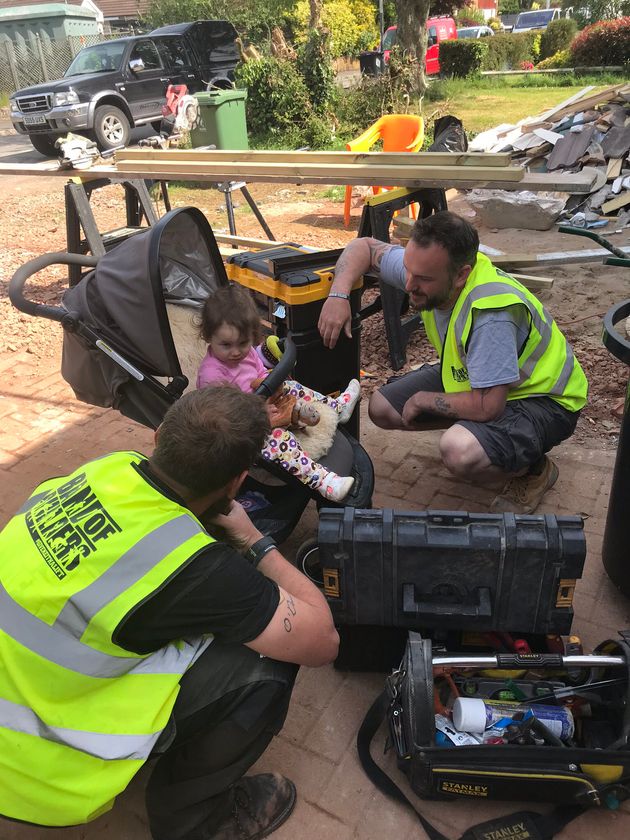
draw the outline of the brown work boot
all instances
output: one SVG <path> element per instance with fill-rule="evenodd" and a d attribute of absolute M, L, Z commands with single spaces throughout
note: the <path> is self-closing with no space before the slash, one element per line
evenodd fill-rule
<path fill-rule="evenodd" d="M 533 513 L 541 502 L 544 495 L 555 483 L 558 477 L 559 471 L 557 465 L 545 454 L 525 475 L 510 479 L 504 487 L 502 491 L 492 502 L 491 507 L 492 512 L 509 512 L 527 514 Z"/>
<path fill-rule="evenodd" d="M 242 778 L 233 787 L 234 798 L 231 815 L 223 822 L 212 836 L 212 840 L 255 840 L 266 837 L 282 825 L 292 812 L 296 801 L 296 787 L 291 781 L 276 773 L 267 773 Z"/>

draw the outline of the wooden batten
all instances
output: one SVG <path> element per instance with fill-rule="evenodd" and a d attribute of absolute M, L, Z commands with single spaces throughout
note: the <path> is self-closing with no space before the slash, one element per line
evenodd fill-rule
<path fill-rule="evenodd" d="M 256 150 L 241 151 L 229 150 L 181 149 L 166 150 L 138 148 L 122 150 L 116 153 L 116 161 L 152 160 L 161 161 L 202 161 L 206 163 L 232 163 L 335 164 L 398 165 L 407 167 L 412 160 L 414 166 L 459 166 L 506 167 L 510 165 L 510 154 L 476 153 L 423 152 L 411 153 L 369 152 L 303 152 Z"/>

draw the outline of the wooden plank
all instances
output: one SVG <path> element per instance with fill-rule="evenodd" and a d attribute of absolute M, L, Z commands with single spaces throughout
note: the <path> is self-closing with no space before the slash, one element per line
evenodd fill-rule
<path fill-rule="evenodd" d="M 233 179 L 252 181 L 258 177 L 274 179 L 282 178 L 286 181 L 300 181 L 313 178 L 320 183 L 326 183 L 330 177 L 345 179 L 344 183 L 354 183 L 384 185 L 404 185 L 410 181 L 415 182 L 425 179 L 456 182 L 461 181 L 521 181 L 525 171 L 520 167 L 484 167 L 434 166 L 417 165 L 409 161 L 403 166 L 355 164 L 344 165 L 336 164 L 301 163 L 295 164 L 238 162 L 217 163 L 193 160 L 158 161 L 144 160 L 117 161 L 117 172 L 122 173 L 142 173 L 146 178 L 154 173 L 160 179 L 188 176 L 192 179 L 202 175 L 218 182 Z"/>
<path fill-rule="evenodd" d="M 623 162 L 623 158 L 610 158 L 608 162 L 607 170 L 606 175 L 607 180 L 614 180 L 620 175 Z"/>
<path fill-rule="evenodd" d="M 342 172 L 325 176 L 249 176 L 247 181 L 285 184 L 318 183 L 328 185 L 336 184 L 377 185 L 405 186 L 411 188 L 499 189 L 541 191 L 553 190 L 577 194 L 589 194 L 596 188 L 594 170 L 575 173 L 525 173 L 520 181 L 502 181 L 494 179 L 476 180 L 469 176 L 467 181 L 435 176 L 435 167 L 424 167 L 431 172 L 422 178 L 398 172 L 397 177 L 387 181 L 365 174 L 361 176 L 349 176 L 342 166 Z M 142 169 L 120 172 L 113 166 L 94 166 L 89 170 L 61 170 L 50 164 L 0 164 L 0 175 L 33 175 L 49 177 L 75 178 L 83 182 L 101 178 L 109 178 L 114 181 L 134 179 L 177 180 L 214 183 L 240 179 L 240 169 L 238 165 L 224 173 L 222 177 L 189 171 L 185 173 L 170 173 L 154 166 Z"/>
<path fill-rule="evenodd" d="M 601 263 L 605 257 L 613 255 L 606 249 L 598 248 L 570 251 L 547 252 L 538 254 L 522 253 L 506 254 L 492 257 L 491 261 L 498 267 L 506 269 L 541 265 L 545 266 L 562 265 L 568 263 Z M 630 246 L 620 248 L 630 256 Z"/>
<path fill-rule="evenodd" d="M 609 201 L 602 204 L 601 211 L 606 215 L 611 212 L 625 206 L 625 205 L 630 204 L 630 189 L 624 192 Z"/>
<path fill-rule="evenodd" d="M 214 233 L 216 241 L 228 245 L 232 245 L 234 249 L 243 248 L 254 250 L 259 250 L 263 248 L 274 247 L 279 243 L 273 240 L 250 238 L 235 236 L 228 234 L 218 233 L 215 231 Z"/>
<path fill-rule="evenodd" d="M 595 93 L 587 97 L 578 99 L 562 108 L 553 111 L 553 117 L 555 121 L 571 114 L 591 109 L 596 105 L 609 101 L 615 97 L 628 83 L 624 82 L 619 84 L 613 85 L 597 93 Z M 545 113 L 544 118 L 548 121 L 550 116 Z"/>
<path fill-rule="evenodd" d="M 159 149 L 128 148 L 116 152 L 116 162 L 141 160 L 178 161 L 192 160 L 213 163 L 279 163 L 290 164 L 315 163 L 344 165 L 357 163 L 409 166 L 409 153 L 361 152 L 306 152 L 263 150 L 240 151 L 226 150 L 180 149 L 163 150 Z M 414 165 L 433 166 L 443 165 L 450 166 L 482 166 L 505 167 L 511 165 L 510 154 L 427 152 L 413 153 Z"/>
<path fill-rule="evenodd" d="M 551 289 L 554 282 L 553 278 L 535 275 L 531 275 L 511 272 L 509 275 L 515 279 L 527 288 L 533 290 L 538 290 Z M 490 260 L 494 262 L 494 257 Z"/>

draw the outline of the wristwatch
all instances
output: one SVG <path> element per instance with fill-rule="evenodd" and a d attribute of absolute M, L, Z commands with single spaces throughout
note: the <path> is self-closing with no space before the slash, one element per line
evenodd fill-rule
<path fill-rule="evenodd" d="M 340 292 L 335 292 L 333 291 L 329 293 L 328 297 L 331 298 L 340 298 L 345 300 L 349 300 L 350 299 L 350 295 L 346 293 Z"/>
<path fill-rule="evenodd" d="M 272 550 L 278 548 L 272 537 L 268 536 L 264 536 L 249 547 L 246 552 L 245 555 L 253 567 L 257 567 L 260 562 L 265 555 Z"/>

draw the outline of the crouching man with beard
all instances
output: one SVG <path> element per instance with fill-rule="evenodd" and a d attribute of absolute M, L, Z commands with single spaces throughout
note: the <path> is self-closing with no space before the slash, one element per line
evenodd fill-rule
<path fill-rule="evenodd" d="M 263 399 L 231 387 L 216 385 L 185 395 L 167 410 L 150 458 L 135 452 L 114 452 L 40 485 L 0 534 L 0 815 L 48 827 L 85 823 L 107 811 L 147 759 L 155 759 L 146 794 L 150 831 L 155 840 L 238 840 L 266 837 L 290 815 L 297 795 L 293 783 L 276 773 L 245 775 L 283 725 L 299 665 L 320 666 L 336 658 L 339 639 L 322 592 L 282 556 L 271 539 L 260 533 L 234 498 L 270 429 Z"/>
<path fill-rule="evenodd" d="M 322 309 L 318 326 L 325 346 L 334 347 L 342 331 L 350 338 L 349 292 L 359 277 L 368 272 L 380 274 L 381 279 L 409 293 L 411 306 L 420 311 L 428 339 L 436 350 L 440 365 L 427 365 L 391 380 L 372 395 L 369 405 L 370 418 L 380 428 L 416 431 L 440 428 L 446 429 L 440 440 L 440 457 L 452 474 L 470 479 L 505 477 L 505 487 L 492 504 L 492 510 L 532 513 L 558 478 L 558 467 L 545 453 L 572 434 L 587 396 L 587 380 L 565 337 L 538 299 L 520 283 L 496 267 L 480 252 L 477 230 L 462 217 L 445 210 L 416 222 L 406 248 L 370 238 L 359 238 L 348 244 L 338 261 L 330 295 Z"/>

